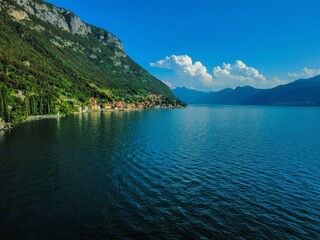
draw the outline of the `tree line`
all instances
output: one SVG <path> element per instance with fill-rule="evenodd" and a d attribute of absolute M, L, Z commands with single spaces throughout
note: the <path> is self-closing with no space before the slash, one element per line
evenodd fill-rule
<path fill-rule="evenodd" d="M 20 121 L 24 119 L 29 116 L 55 114 L 57 110 L 57 105 L 59 104 L 57 100 L 56 96 L 48 93 L 32 94 L 26 96 L 20 97 L 15 94 L 12 94 L 9 89 L 4 85 L 0 84 L 0 118 L 5 122 L 10 122 L 15 123 Z"/>

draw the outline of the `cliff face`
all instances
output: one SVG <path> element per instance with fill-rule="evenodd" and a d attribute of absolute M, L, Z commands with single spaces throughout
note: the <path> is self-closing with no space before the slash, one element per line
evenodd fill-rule
<path fill-rule="evenodd" d="M 92 35 L 96 37 L 102 43 L 107 46 L 114 46 L 124 52 L 123 46 L 120 40 L 115 36 L 111 33 L 88 24 L 84 22 L 77 16 L 73 13 L 69 11 L 52 5 L 44 2 L 40 0 L 36 1 L 24 0 L 15 0 L 16 6 L 13 1 L 4 0 L 0 0 L 1 4 L 9 9 L 8 12 L 11 16 L 17 20 L 23 20 L 30 19 L 29 16 L 30 15 L 34 16 L 63 30 L 70 33 L 88 37 L 88 36 Z"/>

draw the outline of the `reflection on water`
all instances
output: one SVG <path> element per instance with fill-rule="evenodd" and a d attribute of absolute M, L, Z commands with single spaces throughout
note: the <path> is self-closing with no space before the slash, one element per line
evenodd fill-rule
<path fill-rule="evenodd" d="M 184 109 L 132 112 L 86 113 L 59 119 L 50 119 L 25 123 L 20 125 L 8 132 L 0 132 L 0 239 L 201 239 L 320 239 L 320 206 L 319 202 L 320 190 L 320 138 L 320 108 L 228 107 L 207 107 L 203 106 Z"/>
<path fill-rule="evenodd" d="M 0 131 L 0 142 L 3 140 L 5 132 L 4 131 Z"/>

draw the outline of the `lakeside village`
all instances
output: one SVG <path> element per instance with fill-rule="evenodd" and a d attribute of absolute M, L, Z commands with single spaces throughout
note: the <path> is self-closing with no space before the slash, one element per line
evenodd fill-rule
<path fill-rule="evenodd" d="M 61 98 L 63 99 L 57 99 L 56 104 L 42 103 L 42 102 L 31 97 L 27 98 L 20 89 L 14 94 L 12 94 L 16 100 L 19 99 L 21 108 L 19 114 L 17 114 L 17 107 L 13 107 L 6 98 L 0 99 L 0 130 L 10 129 L 16 123 L 21 122 L 27 119 L 29 120 L 45 118 L 53 118 L 74 113 L 96 112 L 99 111 L 105 112 L 110 111 L 131 111 L 135 110 L 139 111 L 149 109 L 181 108 L 186 107 L 184 103 L 178 100 L 170 101 L 164 96 L 156 94 L 150 94 L 146 96 L 142 96 L 136 95 L 134 100 L 112 100 L 114 101 L 92 97 L 87 100 L 85 104 L 76 99 Z M 13 122 L 12 119 L 19 119 Z M 6 94 L 1 94 L 4 96 L 9 96 Z"/>
<path fill-rule="evenodd" d="M 162 95 L 153 94 L 149 94 L 146 99 L 147 100 L 134 102 L 122 101 L 112 101 L 102 100 L 92 97 L 89 100 L 88 105 L 78 106 L 77 105 L 78 108 L 80 113 L 86 112 L 99 111 L 116 111 L 114 110 L 125 111 L 137 110 L 154 109 L 175 108 L 179 108 L 184 107 L 180 104 L 176 103 L 172 104 L 167 102 L 163 97 Z"/>

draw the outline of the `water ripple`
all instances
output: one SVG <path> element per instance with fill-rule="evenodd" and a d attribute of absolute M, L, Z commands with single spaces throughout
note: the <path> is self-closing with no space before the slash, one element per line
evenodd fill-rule
<path fill-rule="evenodd" d="M 320 239 L 320 152 L 319 127 L 320 113 L 319 108 L 270 108 L 248 107 L 190 107 L 182 110 L 169 110 L 138 112 L 95 113 L 78 115 L 58 120 L 46 120 L 22 124 L 10 132 L 2 133 L 0 141 L 0 211 L 0 239 L 55 239 L 59 238 L 74 239 Z"/>

